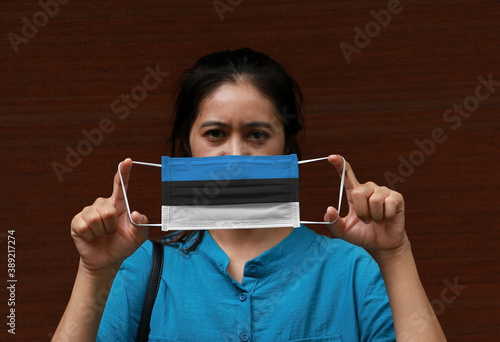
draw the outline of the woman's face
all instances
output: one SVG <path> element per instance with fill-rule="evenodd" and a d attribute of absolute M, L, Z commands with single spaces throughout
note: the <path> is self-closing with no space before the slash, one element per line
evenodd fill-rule
<path fill-rule="evenodd" d="M 189 140 L 192 157 L 199 157 L 229 155 L 279 155 L 284 154 L 285 146 L 285 140 L 283 124 L 273 105 L 269 99 L 265 97 L 253 86 L 247 82 L 240 82 L 235 84 L 229 83 L 224 84 L 208 97 L 201 102 L 198 115 L 194 122 L 189 135 Z"/>

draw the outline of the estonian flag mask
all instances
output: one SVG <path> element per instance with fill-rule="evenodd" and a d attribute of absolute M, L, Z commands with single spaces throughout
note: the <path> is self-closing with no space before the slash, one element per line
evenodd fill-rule
<path fill-rule="evenodd" d="M 138 226 L 161 226 L 163 231 L 172 230 L 195 230 L 241 228 L 300 227 L 300 223 L 317 224 L 333 224 L 336 220 L 332 222 L 322 222 L 300 221 L 299 201 L 298 168 L 299 164 L 328 159 L 326 158 L 298 161 L 295 154 L 289 155 L 265 156 L 246 156 L 234 155 L 210 157 L 188 157 L 184 158 L 162 157 L 162 165 L 138 162 L 132 163 L 161 167 L 162 187 L 162 224 L 139 224 L 132 220 L 126 192 L 124 190 L 124 197 L 131 222 Z M 341 179 L 338 210 L 340 210 L 345 173 L 345 160 Z M 125 190 L 119 165 L 118 169 L 122 186 Z"/>

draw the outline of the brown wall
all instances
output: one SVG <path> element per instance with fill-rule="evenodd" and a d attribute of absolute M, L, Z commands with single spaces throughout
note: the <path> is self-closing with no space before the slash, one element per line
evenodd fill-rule
<path fill-rule="evenodd" d="M 302 86 L 305 98 L 307 132 L 303 141 L 304 159 L 322 156 L 341 152 L 352 164 L 359 180 L 387 185 L 387 171 L 404 178 L 394 186 L 405 196 L 407 207 L 407 227 L 424 285 L 450 341 L 497 341 L 500 334 L 500 235 L 499 228 L 500 152 L 500 85 L 494 85 L 488 99 L 473 101 L 480 76 L 500 81 L 500 2 L 495 0 L 429 1 L 401 1 L 400 13 L 391 15 L 391 22 L 346 61 L 339 45 L 343 42 L 354 45 L 355 27 L 364 28 L 373 18 L 369 11 L 386 9 L 391 1 L 274 0 L 244 0 L 220 20 L 211 0 L 157 1 L 70 1 L 58 10 L 45 26 L 36 1 L 4 0 L 0 15 L 0 58 L 1 190 L 0 273 L 3 280 L 7 274 L 7 230 L 16 230 L 16 338 L 25 341 L 49 341 L 69 297 L 79 259 L 68 231 L 71 218 L 98 196 L 109 196 L 117 163 L 126 157 L 142 161 L 159 162 L 165 143 L 171 109 L 172 88 L 180 73 L 204 53 L 246 46 L 265 52 L 281 62 Z M 301 168 L 301 200 L 304 219 L 321 219 L 325 206 L 336 203 L 338 178 L 327 164 Z M 160 207 L 159 170 L 137 167 L 130 184 L 133 207 L 159 221 Z M 60 181 L 53 170 L 52 162 L 65 163 L 66 147 L 84 146 L 83 130 L 96 130 L 103 119 L 110 119 L 114 128 Z M 171 73 L 123 120 L 111 108 L 112 102 L 141 85 L 148 66 Z M 36 34 L 19 45 L 17 54 L 8 38 L 10 32 L 22 36 L 23 16 L 32 21 L 34 15 L 41 25 Z M 433 131 L 448 138 L 422 159 L 414 140 L 429 139 Z M 7 299 L 6 281 L 1 282 L 0 340 L 11 340 L 6 331 Z M 455 105 L 464 103 L 473 110 L 458 123 L 456 113 L 446 114 Z M 398 169 L 400 156 L 420 164 L 413 171 Z M 450 282 L 466 286 L 453 292 L 445 290 Z M 153 229 L 153 238 L 162 233 Z"/>

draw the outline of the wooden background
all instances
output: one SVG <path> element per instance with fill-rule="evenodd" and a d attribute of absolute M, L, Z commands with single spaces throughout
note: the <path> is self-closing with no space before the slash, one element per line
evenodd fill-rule
<path fill-rule="evenodd" d="M 340 152 L 350 161 L 359 179 L 387 185 L 386 172 L 397 174 L 401 158 L 420 164 L 394 187 L 404 195 L 407 203 L 407 230 L 412 242 L 422 281 L 450 341 L 498 341 L 500 336 L 500 234 L 499 229 L 500 151 L 500 85 L 492 86 L 492 94 L 459 123 L 446 121 L 444 114 L 456 104 L 473 103 L 479 76 L 500 81 L 500 2 L 496 0 L 401 1 L 402 10 L 347 62 L 340 48 L 341 42 L 354 45 L 355 30 L 374 20 L 370 11 L 385 10 L 392 1 L 366 0 L 232 0 L 221 21 L 211 0 L 65 1 L 45 25 L 37 0 L 3 0 L 0 12 L 0 89 L 1 159 L 0 304 L 0 340 L 48 341 L 62 314 L 70 294 L 79 259 L 68 230 L 71 218 L 98 196 L 109 196 L 117 164 L 127 156 L 140 161 L 158 162 L 166 152 L 165 144 L 172 107 L 172 88 L 180 73 L 205 53 L 248 46 L 261 51 L 280 61 L 301 85 L 305 96 L 306 130 L 302 145 L 304 159 Z M 338 178 L 330 167 L 317 165 L 301 167 L 302 219 L 321 219 L 326 205 L 337 203 Z M 159 170 L 138 166 L 132 175 L 130 189 L 132 206 L 158 222 L 160 217 Z M 113 102 L 142 84 L 148 66 L 157 67 L 170 74 L 122 119 L 110 108 Z M 16 230 L 16 338 L 6 332 L 7 298 L 7 230 Z M 416 140 L 430 139 L 432 131 L 441 128 L 448 139 L 419 161 Z M 83 130 L 97 130 L 102 119 L 109 119 L 115 129 L 86 151 Z M 87 154 L 59 180 L 51 164 L 66 164 L 67 148 L 78 148 Z M 34 17 L 42 27 L 15 50 L 8 36 L 23 35 L 23 17 L 32 22 Z M 447 288 L 451 282 L 466 286 L 452 292 Z M 152 238 L 162 234 L 152 229 Z"/>

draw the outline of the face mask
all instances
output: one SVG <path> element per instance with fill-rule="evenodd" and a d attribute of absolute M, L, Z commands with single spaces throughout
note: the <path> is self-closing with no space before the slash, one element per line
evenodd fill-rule
<path fill-rule="evenodd" d="M 272 156 L 241 156 L 193 157 L 181 158 L 163 157 L 161 165 L 134 161 L 133 163 L 162 168 L 162 224 L 139 224 L 132 220 L 126 192 L 123 191 L 129 218 L 135 226 L 161 226 L 163 231 L 172 230 L 196 230 L 242 228 L 300 227 L 300 223 L 309 224 L 334 224 L 338 218 L 332 222 L 301 221 L 299 207 L 298 165 L 324 160 L 328 157 L 299 161 L 295 154 Z M 340 186 L 338 210 L 340 212 L 345 174 L 345 158 Z M 118 170 L 123 190 L 125 189 L 120 170 L 120 163 Z"/>

